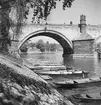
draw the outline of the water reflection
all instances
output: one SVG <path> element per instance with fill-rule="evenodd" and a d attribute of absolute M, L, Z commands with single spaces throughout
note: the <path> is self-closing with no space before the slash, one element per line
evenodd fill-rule
<path fill-rule="evenodd" d="M 95 76 L 93 75 L 101 76 L 101 60 L 100 60 L 95 57 L 81 57 L 65 56 L 63 59 L 62 54 L 62 52 L 58 52 L 56 53 L 34 53 L 26 54 L 22 54 L 21 57 L 27 60 L 33 64 L 33 65 L 38 64 L 48 64 L 46 63 L 51 64 L 62 64 L 66 66 L 73 67 L 77 69 L 86 70 L 84 71 L 89 71 L 89 76 Z"/>
<path fill-rule="evenodd" d="M 63 59 L 63 63 L 65 66 L 69 66 L 72 67 L 74 62 L 73 57 L 74 56 L 65 56 Z"/>
<path fill-rule="evenodd" d="M 96 57 L 79 57 L 67 56 L 63 58 L 62 56 L 62 52 L 59 52 L 55 53 L 36 53 L 26 54 L 22 54 L 21 57 L 27 60 L 33 64 L 33 65 L 37 64 L 41 65 L 39 64 L 64 64 L 62 65 L 73 67 L 78 69 L 79 67 L 79 69 L 89 71 L 89 77 L 92 76 L 101 76 L 101 60 Z M 84 88 L 68 89 L 62 89 L 58 90 L 65 96 L 68 96 L 73 94 L 93 92 L 101 92 L 101 86 L 100 83 L 98 87 L 96 86 L 88 87 Z M 90 103 L 86 104 L 85 103 L 81 104 L 78 105 L 92 105 L 92 103 L 88 104 Z M 100 104 L 95 104 L 98 105 Z"/>

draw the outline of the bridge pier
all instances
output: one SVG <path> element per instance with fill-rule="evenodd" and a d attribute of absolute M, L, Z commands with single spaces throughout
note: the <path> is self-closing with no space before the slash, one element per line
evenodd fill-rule
<path fill-rule="evenodd" d="M 69 57 L 67 58 L 73 57 L 73 54 L 67 54 L 69 55 L 65 54 L 62 54 L 63 59 L 64 58 L 66 58 Z"/>
<path fill-rule="evenodd" d="M 61 56 L 65 57 L 70 56 L 74 53 L 73 49 L 69 48 L 64 48 L 63 51 L 63 55 Z"/>

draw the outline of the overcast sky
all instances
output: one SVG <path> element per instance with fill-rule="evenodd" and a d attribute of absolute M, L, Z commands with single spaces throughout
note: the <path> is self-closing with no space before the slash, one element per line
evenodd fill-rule
<path fill-rule="evenodd" d="M 72 21 L 73 21 L 74 24 L 78 24 L 80 21 L 80 15 L 82 14 L 86 15 L 87 24 L 98 25 L 96 24 L 101 24 L 101 0 L 75 0 L 73 3 L 71 8 L 67 8 L 64 12 L 62 8 L 62 7 L 61 3 L 62 5 L 61 1 L 60 4 L 59 2 L 56 9 L 52 11 L 50 16 L 49 17 L 49 22 L 52 23 L 59 23 L 57 24 L 61 23 L 59 24 L 65 23 L 69 24 L 71 20 Z"/>
<path fill-rule="evenodd" d="M 78 24 L 80 21 L 80 15 L 84 14 L 85 16 L 86 14 L 86 19 L 87 23 L 86 21 L 87 24 L 96 25 L 101 24 L 101 0 L 75 0 L 73 3 L 71 8 L 68 8 L 64 11 L 63 12 L 62 6 L 61 4 L 63 3 L 59 2 L 56 9 L 52 11 L 50 16 L 49 17 L 48 21 L 49 23 L 64 24 L 64 23 L 69 24 L 71 20 L 72 22 L 73 20 L 73 24 Z M 49 37 L 44 37 L 44 38 L 40 36 L 41 37 L 32 38 L 32 41 L 34 38 L 34 41 L 41 39 L 44 39 L 46 42 L 46 40 L 53 42 L 56 40 L 52 39 L 50 40 Z"/>

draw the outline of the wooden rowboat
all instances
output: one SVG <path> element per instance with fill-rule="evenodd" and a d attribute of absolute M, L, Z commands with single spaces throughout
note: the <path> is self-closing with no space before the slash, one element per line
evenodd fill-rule
<path fill-rule="evenodd" d="M 101 93 L 100 92 L 98 93 L 94 93 L 80 94 L 73 95 L 67 98 L 72 102 L 77 101 L 75 102 L 84 103 L 96 103 L 96 104 L 97 105 L 98 105 L 98 103 L 101 103 Z M 92 105 L 96 105 L 94 104 L 92 104 Z"/>
<path fill-rule="evenodd" d="M 97 85 L 101 85 L 101 79 L 100 77 L 94 77 L 90 78 L 78 79 L 73 80 L 73 79 L 62 81 L 56 81 L 52 82 L 58 87 L 65 88 L 71 88 L 84 87 L 88 86 Z M 99 84 L 99 83 L 100 83 L 100 84 Z"/>
<path fill-rule="evenodd" d="M 47 75 L 41 75 L 39 76 L 45 80 L 52 80 L 52 77 L 51 77 Z"/>
<path fill-rule="evenodd" d="M 38 73 L 36 74 L 48 75 L 52 77 L 54 76 L 57 77 L 59 76 L 68 77 L 69 75 L 72 76 L 70 75 L 75 76 L 79 76 L 77 75 L 85 77 L 87 74 L 88 76 L 88 72 L 87 71 L 75 70 L 74 69 L 70 70 L 66 71 L 68 70 L 59 70 L 57 71 L 53 70 L 55 71 L 45 70 L 34 70 L 34 72 Z"/>
<path fill-rule="evenodd" d="M 63 65 L 39 65 L 38 66 L 34 66 L 34 67 L 29 69 L 34 70 L 48 70 L 53 71 L 51 70 L 55 71 L 54 70 L 56 71 L 61 70 L 66 70 L 66 67 Z"/>

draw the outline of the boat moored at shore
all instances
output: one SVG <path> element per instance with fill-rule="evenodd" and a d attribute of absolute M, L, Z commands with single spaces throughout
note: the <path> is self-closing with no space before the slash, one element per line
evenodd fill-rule
<path fill-rule="evenodd" d="M 81 103 L 90 103 L 90 105 L 98 105 L 98 103 L 101 103 L 101 93 L 100 92 L 98 93 L 99 92 L 95 93 L 96 92 L 92 93 L 82 94 L 77 94 L 69 96 L 68 99 L 75 104 L 75 102 Z M 87 105 L 88 105 L 89 104 L 87 104 Z"/>
<path fill-rule="evenodd" d="M 94 85 L 92 86 L 97 85 L 101 85 L 101 77 L 91 77 L 93 78 L 89 78 L 77 79 L 70 79 L 63 81 L 56 81 L 52 82 L 58 87 L 63 88 L 77 88 L 90 86 Z"/>

